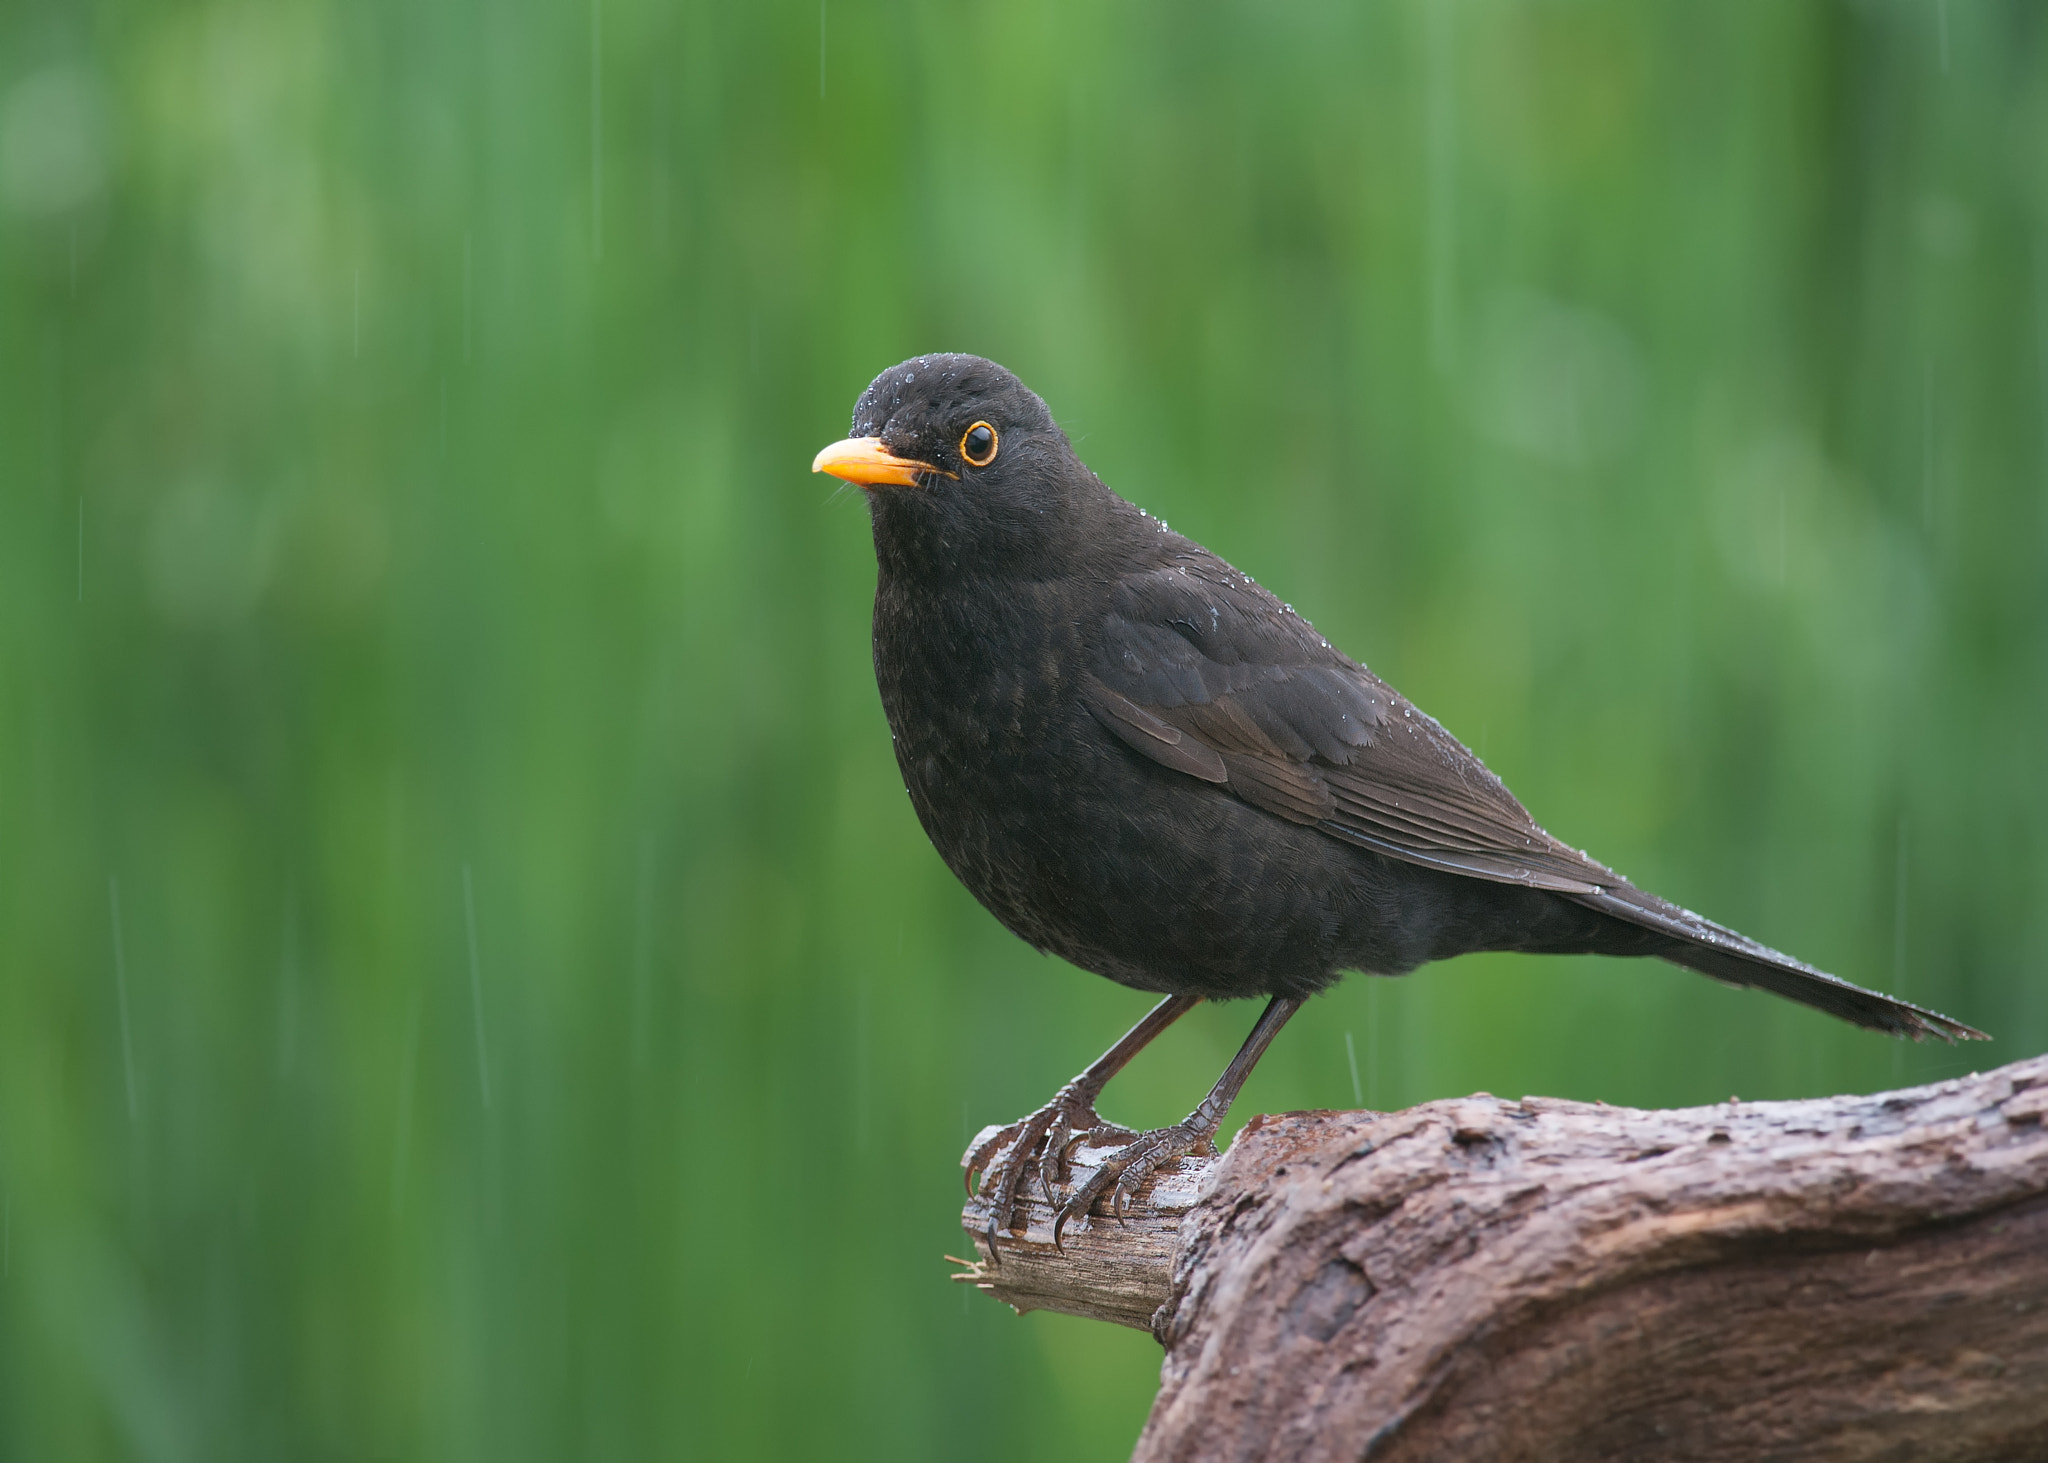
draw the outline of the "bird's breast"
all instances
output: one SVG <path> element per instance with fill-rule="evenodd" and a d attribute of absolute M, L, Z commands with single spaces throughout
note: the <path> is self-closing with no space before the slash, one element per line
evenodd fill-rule
<path fill-rule="evenodd" d="M 1024 759 L 1056 738 L 1073 705 L 1082 667 L 1082 642 L 1071 617 L 1047 612 L 1043 595 L 1026 586 L 1009 593 L 933 596 L 891 593 L 886 585 L 878 592 L 874 626 L 874 654 L 878 688 L 900 750 L 1001 775 L 1001 766 L 983 766 L 988 758 Z"/>
<path fill-rule="evenodd" d="M 1066 856 L 1056 845 L 1066 825 L 1060 814 L 1089 799 L 1076 780 L 1087 764 L 1086 710 L 1078 694 L 1084 661 L 1081 619 L 1057 592 L 1037 585 L 979 586 L 967 593 L 922 594 L 881 583 L 873 623 L 876 678 L 907 791 L 930 838 L 957 875 L 987 901 L 998 897 L 991 887 L 1024 877 L 1027 868 Z"/>

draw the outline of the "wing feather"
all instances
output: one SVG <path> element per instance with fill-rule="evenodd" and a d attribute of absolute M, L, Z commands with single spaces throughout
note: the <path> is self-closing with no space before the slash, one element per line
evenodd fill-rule
<path fill-rule="evenodd" d="M 1221 783 L 1228 779 L 1224 764 L 1215 750 L 1181 731 L 1102 683 L 1098 678 L 1088 677 L 1083 686 L 1084 701 L 1100 723 L 1134 749 L 1168 767 L 1206 781 Z"/>
<path fill-rule="evenodd" d="M 1364 668 L 1344 657 L 1271 595 L 1204 551 L 1186 551 L 1170 564 L 1124 578 L 1113 595 L 1096 668 L 1083 693 L 1098 719 L 1129 746 L 1158 763 L 1225 787 L 1253 806 L 1391 856 L 1494 881 L 1587 895 L 1626 881 L 1543 831 L 1502 783 L 1462 744 Z"/>

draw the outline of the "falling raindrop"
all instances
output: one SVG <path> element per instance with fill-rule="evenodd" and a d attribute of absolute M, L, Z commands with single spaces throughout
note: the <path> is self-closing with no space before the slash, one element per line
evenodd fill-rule
<path fill-rule="evenodd" d="M 1923 366 L 1922 461 L 1922 509 L 1923 531 L 1931 532 L 1933 528 L 1937 474 L 1936 437 L 1937 430 L 1934 373 L 1932 361 Z"/>
<path fill-rule="evenodd" d="M 640 841 L 636 882 L 634 955 L 632 973 L 630 1042 L 633 1067 L 637 1073 L 647 1067 L 649 1010 L 651 987 L 651 938 L 654 860 L 652 834 L 643 834 Z"/>
<path fill-rule="evenodd" d="M 117 997 L 127 1108 L 131 1124 L 137 1120 L 137 1096 L 125 966 L 125 947 L 117 876 L 110 876 L 109 891 Z"/>
<path fill-rule="evenodd" d="M 1368 1026 L 1368 1038 L 1364 1076 L 1365 1106 L 1372 1107 L 1385 1100 L 1381 1092 L 1378 1054 L 1380 1026 L 1380 983 L 1376 980 L 1368 980 L 1366 1003 Z"/>
<path fill-rule="evenodd" d="M 300 993 L 296 899 L 287 898 L 285 914 L 279 975 L 277 1073 L 280 1078 L 288 1077 L 294 1069 L 298 1040 Z"/>
<path fill-rule="evenodd" d="M 602 99 L 602 23 L 601 0 L 591 0 L 590 113 L 591 195 L 593 259 L 601 260 L 603 256 L 603 231 L 602 190 L 603 164 L 601 117 Z"/>
<path fill-rule="evenodd" d="M 420 1024 L 420 998 L 416 992 L 409 1008 L 402 1046 L 392 1168 L 391 1205 L 394 1219 L 401 1211 L 403 1202 L 404 1176 L 408 1162 Z"/>
<path fill-rule="evenodd" d="M 868 1147 L 871 1100 L 870 1085 L 870 985 L 864 974 L 857 983 L 854 1031 L 854 1116 L 856 1152 L 866 1153 Z M 899 956 L 902 935 L 899 926 Z"/>
<path fill-rule="evenodd" d="M 1456 209 L 1456 102 L 1454 72 L 1453 0 L 1443 0 L 1426 8 L 1426 138 L 1427 195 L 1425 215 L 1431 365 L 1440 372 L 1450 372 L 1454 363 L 1457 300 L 1456 295 L 1457 218 Z"/>
<path fill-rule="evenodd" d="M 1780 589 L 1784 586 L 1786 578 L 1787 540 L 1787 491 L 1785 481 L 1782 477 L 1778 486 L 1777 547 L 1776 580 Z"/>
<path fill-rule="evenodd" d="M 466 862 L 463 867 L 463 890 L 476 1051 L 482 1105 L 487 1111 L 492 1105 L 481 989 L 480 966 L 471 867 Z"/>
<path fill-rule="evenodd" d="M 1893 995 L 1904 996 L 1906 985 L 1907 904 L 1909 883 L 1909 824 L 1906 814 L 1900 813 L 1897 830 L 1894 905 L 1894 960 Z"/>

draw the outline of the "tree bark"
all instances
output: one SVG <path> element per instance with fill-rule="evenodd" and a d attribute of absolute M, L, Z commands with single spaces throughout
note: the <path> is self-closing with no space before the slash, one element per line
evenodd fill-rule
<path fill-rule="evenodd" d="M 1137 1459 L 1605 1460 L 1609 1459 L 2044 1460 L 2048 1447 L 2048 1056 L 1933 1086 L 1874 1095 L 1651 1112 L 1540 1098 L 1504 1101 L 1483 1093 L 1391 1114 L 1312 1112 L 1253 1118 L 1224 1158 L 1186 1161 L 1160 1175 L 1123 1226 L 1099 1214 L 1067 1230 L 1064 1255 L 1050 1248 L 1050 1209 L 1034 1201 L 1027 1230 L 987 1248 L 979 1200 L 963 1215 L 980 1259 L 959 1277 L 1020 1309 L 1056 1309 L 1149 1329 L 1166 1347 L 1161 1389 L 1137 1449 Z M 1077 1152 L 1081 1172 L 1102 1153 Z"/>

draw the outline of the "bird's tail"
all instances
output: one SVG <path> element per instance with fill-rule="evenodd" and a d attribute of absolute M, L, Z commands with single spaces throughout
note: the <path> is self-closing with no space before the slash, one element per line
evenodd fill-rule
<path fill-rule="evenodd" d="M 1933 1035 L 1947 1041 L 1989 1039 L 1985 1033 L 1940 1014 L 1839 979 L 1639 889 L 1627 884 L 1563 896 L 1615 919 L 1668 938 L 1645 952 L 1732 985 L 1764 989 L 1864 1027 L 1918 1040 Z"/>

